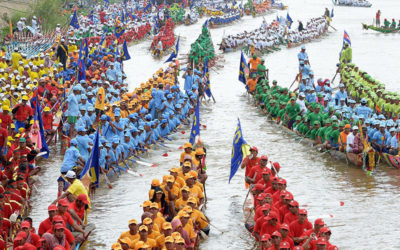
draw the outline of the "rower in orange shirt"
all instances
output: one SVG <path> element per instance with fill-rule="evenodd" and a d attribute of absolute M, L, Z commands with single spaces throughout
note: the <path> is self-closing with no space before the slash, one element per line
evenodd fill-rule
<path fill-rule="evenodd" d="M 250 76 L 253 73 L 255 76 L 257 71 L 257 66 L 261 63 L 261 59 L 259 58 L 254 54 L 253 55 L 251 59 L 250 59 L 248 63 L 249 63 L 250 67 Z"/>
<path fill-rule="evenodd" d="M 257 77 L 254 73 L 247 81 L 248 91 L 250 94 L 254 94 L 256 85 L 257 83 Z"/>
<path fill-rule="evenodd" d="M 339 148 L 340 151 L 345 151 L 347 143 L 347 136 L 348 136 L 350 132 L 351 126 L 350 124 L 346 124 L 344 127 L 344 131 L 341 132 L 339 136 L 339 143 L 340 147 Z"/>

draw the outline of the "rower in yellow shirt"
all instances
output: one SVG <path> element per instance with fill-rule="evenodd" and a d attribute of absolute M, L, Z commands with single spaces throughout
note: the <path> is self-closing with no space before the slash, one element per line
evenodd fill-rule
<path fill-rule="evenodd" d="M 185 177 L 186 185 L 189 187 L 190 197 L 193 197 L 197 199 L 198 200 L 198 204 L 200 204 L 202 203 L 204 199 L 204 195 L 201 189 L 197 186 L 195 184 L 193 176 L 190 174 L 186 174 Z"/>
<path fill-rule="evenodd" d="M 176 200 L 175 205 L 175 210 L 178 212 L 184 207 L 186 206 L 188 202 L 191 197 L 190 196 L 190 190 L 188 186 L 185 186 L 181 188 L 181 190 L 180 197 Z M 195 198 L 191 198 L 194 199 L 197 204 L 197 200 Z"/>
<path fill-rule="evenodd" d="M 22 58 L 21 54 L 18 52 L 18 48 L 14 48 L 14 52 L 11 55 L 12 68 L 15 69 L 17 69 L 19 65 L 19 62 Z"/>
<path fill-rule="evenodd" d="M 163 190 L 165 194 L 165 198 L 168 202 L 173 201 L 175 201 L 179 195 L 179 191 L 180 191 L 176 184 L 175 186 L 174 184 L 175 180 L 174 176 L 170 175 L 168 175 L 166 180 L 166 184 L 160 187 L 163 189 Z"/>
<path fill-rule="evenodd" d="M 157 224 L 154 224 L 153 220 L 150 218 L 148 217 L 144 219 L 142 224 L 147 226 L 148 228 L 148 237 L 154 240 L 160 235 L 159 229 Z"/>
<path fill-rule="evenodd" d="M 144 243 L 145 244 L 149 246 L 148 247 L 152 248 L 156 248 L 157 246 L 157 244 L 155 240 L 148 237 L 148 227 L 145 225 L 141 225 L 139 228 L 139 235 L 140 237 L 132 242 L 131 242 L 130 246 L 132 249 L 136 249 L 143 248 Z"/>
<path fill-rule="evenodd" d="M 123 238 L 127 237 L 132 241 L 133 241 L 139 238 L 138 229 L 138 224 L 136 219 L 132 219 L 130 220 L 129 221 L 129 225 L 128 223 L 129 230 L 124 232 L 120 235 L 119 240 L 123 239 Z"/>
<path fill-rule="evenodd" d="M 157 203 L 152 203 L 150 206 L 150 212 L 152 215 L 151 220 L 152 218 L 153 222 L 159 229 L 162 228 L 163 223 L 167 222 L 166 221 L 163 216 L 159 211 L 159 208 Z"/>
<path fill-rule="evenodd" d="M 170 174 L 171 175 L 175 177 L 175 184 L 177 184 L 179 188 L 181 188 L 186 185 L 184 179 L 180 176 L 178 175 L 179 171 L 180 170 L 176 167 L 174 167 L 169 170 Z"/>

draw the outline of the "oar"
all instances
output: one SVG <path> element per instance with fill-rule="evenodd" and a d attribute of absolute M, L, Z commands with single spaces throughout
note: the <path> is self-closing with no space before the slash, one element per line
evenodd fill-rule
<path fill-rule="evenodd" d="M 338 30 L 329 24 L 329 28 L 330 27 L 336 31 Z"/>
<path fill-rule="evenodd" d="M 214 225 L 209 221 L 203 218 L 203 217 L 199 217 L 210 225 L 217 229 L 217 230 L 221 232 L 221 234 L 225 233 L 226 232 L 220 229 Z"/>
<path fill-rule="evenodd" d="M 250 192 L 253 187 L 253 185 L 251 185 L 250 184 L 249 189 L 247 193 L 246 197 L 242 206 L 242 210 L 244 210 L 245 204 L 249 195 Z"/>
<path fill-rule="evenodd" d="M 297 74 L 294 80 L 291 84 L 289 88 L 289 91 L 293 85 L 296 81 L 299 75 L 300 74 Z"/>

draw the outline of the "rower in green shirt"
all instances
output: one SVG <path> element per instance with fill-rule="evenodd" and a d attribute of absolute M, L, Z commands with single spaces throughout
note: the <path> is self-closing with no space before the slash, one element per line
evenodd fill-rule
<path fill-rule="evenodd" d="M 297 98 L 293 97 L 290 99 L 290 103 L 286 105 L 285 112 L 285 119 L 288 125 L 288 128 L 291 129 L 297 115 L 300 114 L 301 110 L 300 106 L 297 102 L 296 104 L 296 99 Z"/>

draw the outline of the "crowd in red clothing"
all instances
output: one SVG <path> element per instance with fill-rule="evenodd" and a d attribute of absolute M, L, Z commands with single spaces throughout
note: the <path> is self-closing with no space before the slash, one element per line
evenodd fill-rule
<path fill-rule="evenodd" d="M 307 218 L 308 214 L 306 209 L 300 209 L 298 201 L 294 200 L 293 194 L 287 190 L 287 181 L 279 176 L 280 166 L 278 162 L 269 162 L 267 156 L 257 157 L 259 151 L 255 146 L 250 149 L 251 154 L 243 160 L 241 168 L 245 168 L 245 176 L 246 186 L 250 185 L 251 191 L 254 198 L 254 204 L 252 211 L 254 212 L 253 223 L 246 222 L 246 226 L 259 243 L 262 250 L 280 250 L 284 249 L 299 250 L 333 250 L 338 248 L 330 243 L 331 231 L 325 224 L 324 220 L 319 218 L 314 221 L 314 226 Z"/>
<path fill-rule="evenodd" d="M 165 50 L 170 47 L 174 46 L 176 38 L 173 30 L 174 28 L 174 23 L 171 19 L 167 19 L 165 25 L 161 27 L 159 32 L 156 36 L 155 35 L 151 44 L 151 48 L 156 48 L 160 41 L 161 41 L 162 45 L 162 49 Z"/>

